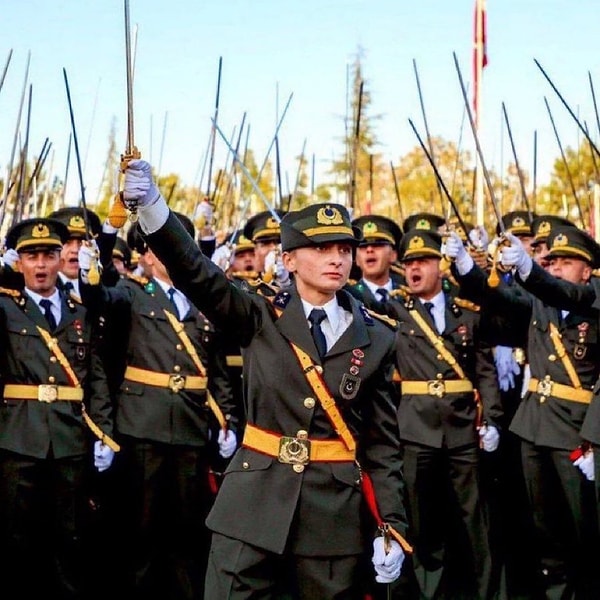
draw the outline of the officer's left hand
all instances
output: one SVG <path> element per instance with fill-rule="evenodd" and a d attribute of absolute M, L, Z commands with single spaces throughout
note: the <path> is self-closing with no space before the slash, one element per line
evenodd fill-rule
<path fill-rule="evenodd" d="M 498 345 L 495 349 L 494 356 L 499 386 L 502 391 L 507 391 L 515 387 L 515 375 L 520 374 L 520 368 L 513 355 L 513 350 L 511 347 Z"/>
<path fill-rule="evenodd" d="M 235 451 L 237 446 L 237 439 L 235 433 L 230 430 L 225 430 L 221 428 L 219 432 L 217 440 L 219 447 L 219 453 L 222 457 L 226 459 L 231 457 Z"/>
<path fill-rule="evenodd" d="M 384 537 L 380 536 L 373 539 L 373 553 L 372 560 L 376 573 L 376 581 L 380 583 L 390 583 L 396 580 L 400 575 L 405 556 L 403 549 L 398 542 L 394 540 L 390 540 L 389 545 L 389 551 L 386 553 L 384 541 Z"/>
<path fill-rule="evenodd" d="M 492 452 L 497 449 L 499 444 L 500 436 L 498 429 L 494 426 L 487 426 L 485 425 L 479 428 L 479 434 L 483 450 L 487 452 Z"/>
<path fill-rule="evenodd" d="M 281 288 L 284 288 L 289 286 L 291 282 L 289 273 L 283 265 L 283 261 L 280 249 L 273 249 L 265 256 L 264 268 L 265 272 L 272 272 L 274 277 L 274 281 L 277 286 Z"/>
<path fill-rule="evenodd" d="M 113 450 L 99 440 L 94 443 L 94 465 L 99 472 L 102 472 L 108 469 L 111 465 L 115 454 Z"/>
<path fill-rule="evenodd" d="M 510 244 L 509 246 L 502 246 L 501 261 L 505 267 L 516 267 L 522 279 L 526 279 L 530 274 L 532 267 L 532 259 L 527 251 L 518 237 L 511 233 L 507 232 L 505 235 Z"/>
<path fill-rule="evenodd" d="M 205 198 L 202 202 L 199 203 L 195 213 L 196 226 L 200 229 L 212 223 L 214 211 L 209 201 Z"/>
<path fill-rule="evenodd" d="M 489 238 L 488 234 L 486 230 L 483 226 L 479 225 L 471 230 L 468 235 L 470 242 L 479 250 L 486 250 L 489 243 Z"/>

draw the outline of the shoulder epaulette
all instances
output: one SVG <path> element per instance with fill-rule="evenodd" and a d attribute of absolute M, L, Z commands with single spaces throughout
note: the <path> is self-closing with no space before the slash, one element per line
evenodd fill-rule
<path fill-rule="evenodd" d="M 395 289 L 390 292 L 390 297 L 394 298 L 400 296 L 403 298 L 407 298 L 410 294 L 408 287 L 404 286 L 402 286 L 396 289 Z"/>
<path fill-rule="evenodd" d="M 592 276 L 596 277 L 600 277 L 600 269 L 594 269 L 592 272 Z"/>
<path fill-rule="evenodd" d="M 387 325 L 391 328 L 396 330 L 398 322 L 394 319 L 388 316 L 374 311 L 370 309 L 366 309 L 366 312 L 372 317 L 382 322 Z"/>
<path fill-rule="evenodd" d="M 127 273 L 126 276 L 127 279 L 134 282 L 140 284 L 138 285 L 144 286 L 148 284 L 149 280 L 147 277 L 131 273 Z"/>
<path fill-rule="evenodd" d="M 10 288 L 0 287 L 0 295 L 5 295 L 10 296 L 14 298 L 17 298 L 21 296 L 21 292 L 18 290 L 12 289 Z"/>
<path fill-rule="evenodd" d="M 349 286 L 353 286 L 357 285 L 358 281 L 359 280 L 353 279 L 348 279 L 347 284 Z"/>
<path fill-rule="evenodd" d="M 453 298 L 457 306 L 475 312 L 479 312 L 481 307 L 477 304 L 471 301 L 457 297 Z"/>

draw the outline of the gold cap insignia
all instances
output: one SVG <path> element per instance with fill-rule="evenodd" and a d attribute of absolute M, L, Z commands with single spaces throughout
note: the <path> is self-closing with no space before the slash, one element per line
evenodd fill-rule
<path fill-rule="evenodd" d="M 339 210 L 330 206 L 326 206 L 319 209 L 316 216 L 317 223 L 324 225 L 340 225 L 344 223 L 342 215 Z"/>
<path fill-rule="evenodd" d="M 545 221 L 541 222 L 538 228 L 537 233 L 539 235 L 547 235 L 550 233 L 551 229 L 551 225 L 549 221 Z"/>
<path fill-rule="evenodd" d="M 32 229 L 31 236 L 34 238 L 45 238 L 50 237 L 50 231 L 47 225 L 41 223 L 37 223 Z"/>
<path fill-rule="evenodd" d="M 411 239 L 409 243 L 409 250 L 417 250 L 422 248 L 426 245 L 422 237 L 416 236 Z"/>
<path fill-rule="evenodd" d="M 247 245 L 252 243 L 248 238 L 243 235 L 240 235 L 238 238 L 237 243 L 238 245 L 245 244 Z"/>
<path fill-rule="evenodd" d="M 553 242 L 552 244 L 552 248 L 559 247 L 567 246 L 569 241 L 567 235 L 561 233 L 555 237 Z"/>
<path fill-rule="evenodd" d="M 513 218 L 512 223 L 512 227 L 522 227 L 526 225 L 525 221 L 522 217 L 518 216 Z"/>
<path fill-rule="evenodd" d="M 85 222 L 81 215 L 75 215 L 70 218 L 68 225 L 69 228 L 78 229 L 86 228 L 85 227 Z"/>
<path fill-rule="evenodd" d="M 424 230 L 428 230 L 431 229 L 431 225 L 429 221 L 429 220 L 423 218 L 418 220 L 415 226 L 416 229 Z"/>
<path fill-rule="evenodd" d="M 265 226 L 269 229 L 275 229 L 279 228 L 279 224 L 275 218 L 271 216 L 267 218 Z"/>
<path fill-rule="evenodd" d="M 363 234 L 366 238 L 366 236 L 371 236 L 377 233 L 378 232 L 378 228 L 375 222 L 369 221 L 364 224 L 363 229 Z"/>

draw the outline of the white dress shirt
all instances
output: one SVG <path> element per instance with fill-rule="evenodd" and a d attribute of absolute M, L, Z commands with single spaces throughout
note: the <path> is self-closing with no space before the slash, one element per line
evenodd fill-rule
<path fill-rule="evenodd" d="M 321 323 L 321 327 L 327 343 L 327 351 L 329 351 L 346 330 L 352 322 L 352 313 L 342 308 L 339 304 L 335 296 L 331 301 L 322 306 L 314 306 L 310 304 L 302 299 L 302 303 L 305 315 L 308 323 L 308 317 L 314 308 L 325 310 L 327 317 Z"/>
<path fill-rule="evenodd" d="M 51 305 L 50 309 L 55 319 L 57 325 L 60 324 L 62 312 L 60 294 L 58 289 L 56 287 L 54 292 L 51 296 L 47 297 L 42 296 L 26 287 L 25 286 L 25 291 L 30 298 L 37 304 L 40 311 L 45 315 L 45 309 L 40 306 L 40 300 L 47 299 L 51 301 Z"/>
<path fill-rule="evenodd" d="M 437 330 L 440 335 L 445 329 L 445 314 L 446 300 L 443 291 L 440 291 L 437 295 L 430 299 L 426 300 L 419 298 L 422 304 L 426 302 L 430 302 L 434 305 L 431 311 Z"/>

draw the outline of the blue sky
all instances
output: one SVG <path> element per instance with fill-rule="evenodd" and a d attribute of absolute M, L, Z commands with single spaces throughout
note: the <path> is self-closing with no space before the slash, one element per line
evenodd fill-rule
<path fill-rule="evenodd" d="M 214 106 L 218 61 L 223 57 L 219 124 L 229 135 L 246 111 L 250 128 L 250 145 L 261 160 L 275 130 L 277 99 L 280 113 L 291 92 L 293 97 L 279 136 L 283 169 L 294 183 L 298 155 L 306 138 L 307 157 L 315 155 L 320 183 L 325 163 L 341 154 L 346 96 L 346 70 L 360 46 L 364 51 L 364 75 L 372 99 L 371 114 L 383 116 L 375 128 L 385 159 L 396 161 L 417 143 L 407 121 L 410 117 L 422 128 L 412 61 L 417 61 L 431 133 L 457 142 L 464 107 L 451 53 L 457 52 L 464 79 L 471 80 L 474 0 L 203 0 L 130 0 L 131 23 L 138 26 L 135 86 L 136 144 L 162 173 L 179 172 L 185 184 L 194 184 L 207 143 Z M 12 48 L 13 56 L 0 98 L 0 167 L 4 171 L 9 160 L 27 55 L 31 51 L 30 81 L 33 85 L 30 152 L 37 154 L 47 136 L 54 145 L 54 171 L 63 174 L 70 126 L 62 68 L 68 72 L 81 152 L 85 161 L 86 197 L 94 204 L 106 154 L 111 120 L 116 119 L 118 145 L 125 146 L 126 101 L 124 59 L 123 6 L 122 0 L 3 0 L 1 19 L 0 69 Z M 532 172 L 533 132 L 538 130 L 538 183 L 548 178 L 552 159 L 560 155 L 542 99 L 547 95 L 564 145 L 574 145 L 582 138 L 532 60 L 537 58 L 572 106 L 598 137 L 588 80 L 590 70 L 600 100 L 600 44 L 597 32 L 600 10 L 598 0 L 487 0 L 488 66 L 484 71 L 482 143 L 488 165 L 498 168 L 510 160 L 509 138 L 501 132 L 501 102 L 505 101 L 522 167 Z M 76 168 L 71 164 L 67 201 L 77 201 Z M 474 147 L 466 124 L 463 136 L 465 148 Z M 223 146 L 219 143 L 215 167 L 223 163 Z M 163 155 L 159 162 L 165 116 L 167 121 Z"/>

